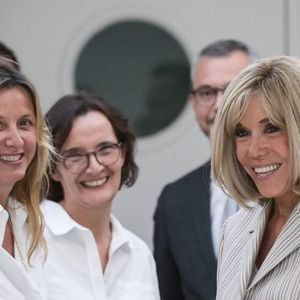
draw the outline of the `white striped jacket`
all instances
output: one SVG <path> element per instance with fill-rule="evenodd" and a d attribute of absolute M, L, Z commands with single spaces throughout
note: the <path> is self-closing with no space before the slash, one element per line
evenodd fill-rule
<path fill-rule="evenodd" d="M 242 209 L 237 213 L 226 220 L 223 227 L 223 231 L 218 263 L 217 300 L 244 300 L 248 299 L 255 300 L 300 300 L 300 202 L 296 207 L 289 218 L 264 261 L 256 273 L 253 270 L 269 212 L 271 205 L 271 200 L 261 205 L 256 203 L 251 209 Z"/>

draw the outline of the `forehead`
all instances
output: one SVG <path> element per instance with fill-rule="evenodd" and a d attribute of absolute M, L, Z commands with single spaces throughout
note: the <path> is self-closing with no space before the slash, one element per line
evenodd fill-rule
<path fill-rule="evenodd" d="M 236 75 L 251 63 L 251 59 L 245 52 L 241 51 L 233 51 L 229 56 L 214 57 L 204 56 L 200 58 L 197 64 L 195 69 L 194 80 L 194 89 L 202 85 L 207 85 L 215 87 L 222 87 L 230 82 L 233 78 Z"/>
<path fill-rule="evenodd" d="M 28 94 L 24 89 L 18 86 L 13 87 L 5 88 L 0 89 L 0 114 L 3 115 L 9 114 L 7 115 L 15 114 L 13 115 L 20 114 L 28 114 L 29 112 L 34 114 L 33 106 L 31 97 Z"/>
<path fill-rule="evenodd" d="M 240 121 L 241 123 L 246 122 L 260 122 L 264 120 L 268 119 L 265 109 L 262 103 L 260 98 L 256 96 L 251 96 L 253 97 L 250 97 L 246 105 Z"/>
<path fill-rule="evenodd" d="M 63 148 L 76 147 L 93 147 L 99 144 L 99 143 L 107 141 L 116 142 L 116 136 L 112 125 L 106 116 L 100 112 L 96 111 L 91 111 L 74 119 L 72 127 L 70 132 L 67 138 L 64 143 Z"/>

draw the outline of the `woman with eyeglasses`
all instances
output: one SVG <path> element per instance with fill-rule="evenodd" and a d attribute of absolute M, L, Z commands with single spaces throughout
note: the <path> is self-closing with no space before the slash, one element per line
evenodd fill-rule
<path fill-rule="evenodd" d="M 136 179 L 138 169 L 134 161 L 134 154 L 135 138 L 128 126 L 127 120 L 122 116 L 118 110 L 100 98 L 85 92 L 71 95 L 64 96 L 55 103 L 46 114 L 46 120 L 52 133 L 54 146 L 59 155 L 54 163 L 50 177 L 50 187 L 47 199 L 42 203 L 46 224 L 46 237 L 48 245 L 48 259 L 46 265 L 46 270 L 49 292 L 49 299 L 96 299 L 135 300 L 159 299 L 158 287 L 154 260 L 149 249 L 143 241 L 123 227 L 120 223 L 111 213 L 112 202 L 117 193 L 123 185 L 132 186 Z"/>

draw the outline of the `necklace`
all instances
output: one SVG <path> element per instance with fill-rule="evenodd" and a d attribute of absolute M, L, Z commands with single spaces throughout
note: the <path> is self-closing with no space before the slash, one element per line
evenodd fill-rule
<path fill-rule="evenodd" d="M 8 222 L 11 229 L 11 231 L 13 238 L 14 244 L 15 244 L 19 255 L 21 259 L 22 264 L 27 272 L 28 272 L 28 268 L 27 263 L 23 255 L 15 233 L 13 223 L 9 214 Z"/>

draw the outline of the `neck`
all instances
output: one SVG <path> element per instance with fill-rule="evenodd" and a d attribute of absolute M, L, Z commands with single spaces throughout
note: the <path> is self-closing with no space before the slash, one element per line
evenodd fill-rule
<path fill-rule="evenodd" d="M 102 207 L 97 209 L 93 208 L 80 208 L 71 206 L 64 200 L 60 202 L 61 205 L 76 222 L 84 227 L 90 229 L 94 236 L 96 241 L 110 234 L 110 216 L 111 206 Z"/>
<path fill-rule="evenodd" d="M 110 222 L 110 218 L 111 204 L 101 208 L 97 209 L 93 208 L 91 209 L 83 208 L 81 209 L 68 206 L 68 203 L 63 200 L 60 203 L 74 220 L 81 225 L 89 229 L 93 233 L 98 250 L 102 266 L 103 271 L 104 271 L 108 261 L 109 257 L 109 250 L 112 237 L 112 230 Z"/>
<path fill-rule="evenodd" d="M 276 218 L 281 219 L 286 221 L 289 217 L 292 212 L 296 206 L 298 202 L 298 200 L 294 194 L 293 196 L 288 199 L 274 199 L 273 212 L 272 214 L 274 218 Z"/>

